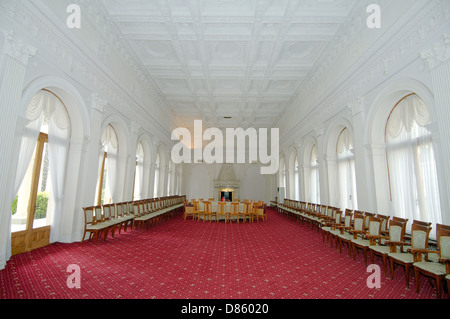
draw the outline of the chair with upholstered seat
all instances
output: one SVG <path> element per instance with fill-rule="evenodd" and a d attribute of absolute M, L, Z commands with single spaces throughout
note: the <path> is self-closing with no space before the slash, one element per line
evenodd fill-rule
<path fill-rule="evenodd" d="M 91 240 L 92 236 L 95 235 L 96 239 L 96 243 L 98 242 L 98 238 L 101 233 L 109 227 L 107 224 L 97 223 L 95 211 L 96 206 L 92 206 L 90 207 L 84 207 L 83 209 L 85 217 L 85 221 L 84 232 L 81 243 L 83 243 L 85 239 L 86 234 L 89 233 L 89 240 Z M 99 206 L 100 208 L 101 210 L 101 206 Z"/>
<path fill-rule="evenodd" d="M 228 221 L 228 214 L 226 210 L 227 204 L 224 202 L 218 202 L 217 214 L 217 218 L 216 219 L 218 223 L 219 221 L 221 216 L 223 216 L 225 223 Z"/>
<path fill-rule="evenodd" d="M 261 202 L 263 203 L 259 204 L 258 205 L 255 217 L 257 222 L 259 222 L 260 217 L 262 221 L 267 221 L 266 204 L 267 203 Z"/>
<path fill-rule="evenodd" d="M 333 215 L 334 213 L 334 220 L 329 220 L 324 222 L 323 226 L 321 227 L 323 239 L 323 242 L 325 242 L 325 238 L 327 239 L 327 243 L 329 243 L 330 241 L 330 232 L 333 230 L 338 230 L 337 227 L 342 225 L 341 222 L 342 212 L 339 210 L 334 210 Z M 331 241 L 331 246 L 332 246 L 332 242 Z"/>
<path fill-rule="evenodd" d="M 376 246 L 384 236 L 381 234 L 382 220 L 376 217 L 370 216 L 369 218 L 368 229 L 363 231 L 361 234 L 361 237 L 354 238 L 351 242 L 353 251 L 353 259 L 356 260 L 356 254 L 359 249 L 363 250 L 365 264 L 367 267 L 367 253 L 370 246 Z"/>
<path fill-rule="evenodd" d="M 428 249 L 428 244 L 429 234 L 431 230 L 431 223 L 423 224 L 414 220 L 411 229 L 411 242 L 390 242 L 390 245 L 393 245 L 393 253 L 389 253 L 388 256 L 390 262 L 391 278 L 393 281 L 394 277 L 394 266 L 399 265 L 403 266 L 405 270 L 406 285 L 409 290 L 409 280 L 410 276 L 409 272 L 414 262 L 414 256 L 411 252 L 411 249 Z M 397 250 L 397 245 L 400 249 L 400 252 L 396 252 Z"/>
<path fill-rule="evenodd" d="M 382 258 L 384 269 L 384 273 L 387 277 L 388 254 L 392 252 L 400 252 L 397 246 L 397 251 L 395 251 L 396 247 L 395 245 L 390 245 L 390 242 L 403 242 L 407 223 L 408 219 L 395 219 L 395 218 L 389 221 L 388 232 L 388 236 L 385 236 L 386 241 L 385 241 L 380 245 L 370 246 L 369 248 L 371 263 L 374 264 L 374 256 L 378 256 Z"/>
<path fill-rule="evenodd" d="M 335 246 L 336 250 L 338 249 L 339 245 L 339 236 L 342 232 L 342 235 L 347 229 L 347 231 L 351 229 L 352 225 L 353 214 L 353 210 L 347 209 L 346 209 L 342 224 L 337 224 L 338 218 L 342 219 L 342 213 L 339 209 L 336 213 L 339 213 L 341 216 L 336 217 L 336 222 L 333 224 L 331 224 L 331 228 L 327 234 L 328 238 L 327 240 L 330 242 L 331 247 L 333 247 L 333 241 L 335 242 Z"/>
<path fill-rule="evenodd" d="M 355 212 L 354 214 L 353 225 L 349 226 L 345 225 L 339 227 L 340 233 L 337 238 L 339 242 L 340 253 L 342 253 L 342 248 L 343 244 L 347 244 L 349 252 L 349 256 L 352 257 L 352 243 L 351 245 L 352 240 L 357 238 L 358 234 L 364 232 L 363 228 L 364 224 L 364 217 L 361 213 Z"/>
<path fill-rule="evenodd" d="M 442 283 L 446 276 L 450 274 L 450 226 L 439 224 L 436 225 L 437 246 L 437 250 L 421 249 L 411 249 L 411 252 L 414 256 L 414 267 L 416 288 L 416 292 L 419 292 L 420 284 L 420 276 L 422 275 L 435 280 L 436 284 L 437 299 L 441 299 L 441 291 Z"/>

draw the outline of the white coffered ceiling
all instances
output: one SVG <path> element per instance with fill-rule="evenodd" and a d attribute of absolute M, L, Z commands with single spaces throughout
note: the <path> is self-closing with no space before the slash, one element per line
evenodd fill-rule
<path fill-rule="evenodd" d="M 141 62 L 158 89 L 166 99 L 178 126 L 191 127 L 194 119 L 202 119 L 209 127 L 271 127 L 309 79 L 318 65 L 329 53 L 327 49 L 349 20 L 359 0 L 102 0 L 104 8 L 126 43 Z"/>

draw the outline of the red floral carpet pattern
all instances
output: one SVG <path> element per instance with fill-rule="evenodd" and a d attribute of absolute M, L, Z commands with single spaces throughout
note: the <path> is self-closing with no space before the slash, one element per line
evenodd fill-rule
<path fill-rule="evenodd" d="M 56 244 L 12 257 L 5 270 L 0 271 L 0 298 L 7 299 L 136 299 L 359 299 L 436 299 L 435 289 L 424 278 L 419 294 L 414 291 L 414 278 L 411 278 L 411 289 L 406 289 L 404 269 L 399 267 L 396 271 L 394 281 L 382 276 L 380 289 L 369 289 L 366 283 L 371 273 L 367 273 L 362 254 L 358 255 L 355 262 L 349 256 L 346 247 L 342 254 L 322 242 L 322 235 L 317 231 L 285 218 L 269 208 L 267 222 L 231 224 L 185 220 L 179 215 L 147 231 L 133 230 L 98 243 L 90 242 L 70 244 Z M 81 289 L 68 289 L 67 280 L 70 274 L 66 270 L 70 264 L 77 264 L 81 270 Z"/>

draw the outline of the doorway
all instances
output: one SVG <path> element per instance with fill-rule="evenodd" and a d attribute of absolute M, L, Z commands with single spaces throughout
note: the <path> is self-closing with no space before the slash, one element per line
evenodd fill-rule
<path fill-rule="evenodd" d="M 27 172 L 12 206 L 11 245 L 13 255 L 29 251 L 49 245 L 50 237 L 51 213 L 53 210 L 53 201 L 51 197 L 52 189 L 49 166 L 48 145 L 48 134 L 40 132 L 32 158 L 31 160 Z"/>

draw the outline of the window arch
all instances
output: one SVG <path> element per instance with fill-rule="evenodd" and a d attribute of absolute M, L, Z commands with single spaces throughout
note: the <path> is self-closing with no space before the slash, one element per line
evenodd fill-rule
<path fill-rule="evenodd" d="M 396 216 L 413 220 L 421 220 L 436 223 L 441 223 L 441 211 L 435 158 L 431 132 L 427 129 L 430 119 L 428 108 L 420 97 L 413 93 L 403 98 L 394 106 L 386 124 L 385 136 L 388 172 L 389 176 L 389 187 L 393 213 Z"/>
<path fill-rule="evenodd" d="M 320 203 L 320 189 L 319 168 L 319 161 L 317 147 L 315 144 L 312 148 L 310 158 L 310 183 L 311 193 L 310 201 L 313 203 Z"/>
<path fill-rule="evenodd" d="M 339 184 L 340 206 L 343 211 L 347 208 L 353 210 L 358 209 L 355 168 L 354 149 L 352 136 L 347 128 L 344 128 L 341 132 L 338 139 L 336 149 L 337 156 L 338 176 Z"/>

